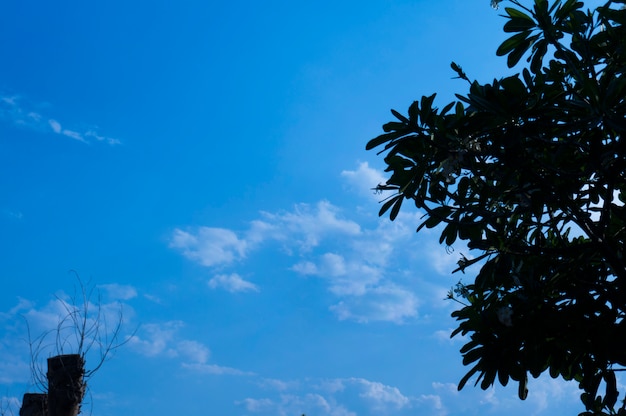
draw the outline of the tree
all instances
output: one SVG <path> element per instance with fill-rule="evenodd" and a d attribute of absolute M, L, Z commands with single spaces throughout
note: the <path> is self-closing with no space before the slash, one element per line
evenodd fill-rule
<path fill-rule="evenodd" d="M 19 415 L 46 416 L 75 416 L 80 413 L 83 399 L 88 388 L 88 382 L 116 350 L 128 342 L 131 336 L 120 339 L 123 321 L 122 308 L 120 304 L 115 310 L 104 308 L 97 288 L 84 283 L 74 271 L 79 287 L 79 293 L 75 293 L 69 300 L 56 296 L 63 312 L 55 328 L 44 332 L 33 340 L 30 335 L 30 327 L 27 320 L 31 365 L 31 373 L 34 383 L 43 393 L 25 393 Z M 89 369 L 85 368 L 87 357 L 93 359 Z M 47 371 L 44 371 L 42 360 L 46 355 Z"/>
<path fill-rule="evenodd" d="M 585 11 L 583 1 L 535 0 L 529 7 L 516 0 L 505 10 L 504 31 L 513 35 L 501 44 L 496 55 L 507 57 L 507 66 L 521 69 L 521 73 L 484 83 L 470 80 L 459 65 L 451 63 L 455 73 L 469 84 L 469 91 L 440 110 L 434 106 L 435 95 L 425 96 L 410 105 L 407 117 L 392 109 L 396 120 L 383 125 L 384 133 L 368 142 L 366 149 L 381 148 L 390 178 L 375 189 L 394 193 L 384 201 L 380 211 L 394 220 L 407 199 L 426 214 L 418 229 L 440 227 L 440 243 L 450 246 L 461 239 L 476 256 L 460 258 L 456 272 L 478 269 L 471 284 L 460 284 L 448 295 L 464 305 L 452 314 L 459 323 L 452 335 L 468 335 L 468 341 L 461 349 L 464 365 L 472 366 L 459 383 L 459 390 L 475 375 L 475 384 L 486 390 L 497 381 L 505 386 L 511 378 L 519 384 L 519 398 L 526 399 L 528 374 L 536 378 L 547 370 L 552 377 L 578 381 L 586 412 L 580 414 L 626 414 L 626 402 L 619 407 L 616 373 L 626 368 L 626 207 L 626 40 L 624 0 L 609 1 L 601 7 Z"/>

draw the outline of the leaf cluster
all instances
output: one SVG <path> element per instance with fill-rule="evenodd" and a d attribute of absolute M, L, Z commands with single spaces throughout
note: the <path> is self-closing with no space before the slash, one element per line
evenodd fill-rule
<path fill-rule="evenodd" d="M 461 239 L 477 254 L 475 259 L 458 262 L 462 271 L 476 263 L 481 265 L 474 282 L 463 288 L 468 304 L 452 314 L 460 323 L 452 335 L 467 335 L 469 340 L 461 350 L 464 364 L 472 367 L 458 385 L 461 389 L 473 376 L 484 390 L 498 381 L 505 386 L 511 379 L 518 383 L 520 399 L 526 398 L 528 374 L 536 378 L 547 370 L 551 376 L 579 382 L 587 414 L 626 414 L 625 405 L 616 410 L 618 395 L 615 372 L 626 366 L 626 264 L 624 248 L 626 237 L 626 81 L 624 74 L 626 67 L 626 0 L 611 1 L 593 10 L 583 10 L 584 2 L 535 0 L 530 8 L 511 0 L 515 7 L 506 7 L 504 31 L 513 34 L 497 49 L 497 54 L 506 57 L 509 67 L 515 67 L 526 57 L 520 73 L 484 84 L 471 80 L 455 62 L 451 68 L 469 84 L 469 91 L 440 109 L 434 105 L 435 95 L 425 96 L 410 105 L 407 116 L 392 109 L 395 120 L 383 125 L 384 133 L 368 142 L 366 149 L 381 148 L 390 178 L 377 189 L 394 191 L 379 210 L 394 220 L 406 200 L 426 214 L 418 229 L 441 227 L 440 243 L 450 246 Z M 601 383 L 605 393 L 598 394 Z"/>

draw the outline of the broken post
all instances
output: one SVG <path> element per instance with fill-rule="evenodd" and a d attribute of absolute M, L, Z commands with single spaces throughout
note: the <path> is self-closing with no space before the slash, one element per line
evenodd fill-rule
<path fill-rule="evenodd" d="M 78 354 L 70 354 L 68 355 L 59 355 L 54 357 L 48 358 L 48 416 L 76 416 L 79 414 L 81 405 L 85 392 L 86 385 L 84 381 L 84 377 L 85 371 L 84 367 L 85 363 L 83 357 Z"/>
<path fill-rule="evenodd" d="M 19 412 L 19 416 L 47 416 L 47 394 L 43 393 L 25 393 L 23 397 L 22 405 Z"/>

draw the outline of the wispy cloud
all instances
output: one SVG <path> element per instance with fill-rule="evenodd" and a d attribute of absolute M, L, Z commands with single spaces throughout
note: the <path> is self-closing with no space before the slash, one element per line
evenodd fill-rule
<path fill-rule="evenodd" d="M 9 396 L 2 396 L 0 399 L 0 415 L 15 415 L 19 412 L 21 405 L 21 401 L 17 397 Z"/>
<path fill-rule="evenodd" d="M 303 414 L 317 414 L 331 416 L 356 416 L 357 413 L 350 411 L 342 405 L 338 404 L 333 400 L 325 397 L 319 394 L 311 393 L 303 395 L 282 395 L 278 398 L 274 399 L 264 398 L 259 399 L 251 398 L 247 398 L 235 403 L 244 407 L 248 412 L 265 415 L 280 416 L 285 416 Z"/>
<path fill-rule="evenodd" d="M 455 383 L 435 381 L 418 393 L 407 394 L 399 387 L 360 377 L 324 379 L 306 379 L 281 383 L 279 379 L 264 385 L 265 389 L 260 397 L 248 397 L 236 403 L 251 413 L 264 416 L 304 414 L 373 415 L 405 416 L 419 414 L 442 416 L 468 414 L 502 414 L 511 413 L 518 414 L 541 415 L 573 413 L 580 409 L 577 405 L 579 392 L 577 384 L 553 379 L 546 376 L 531 380 L 530 395 L 526 401 L 520 401 L 517 396 L 517 386 L 513 383 L 506 387 L 499 386 L 485 390 L 468 387 L 459 392 Z"/>
<path fill-rule="evenodd" d="M 261 219 L 252 221 L 248 230 L 238 235 L 235 231 L 227 229 L 203 226 L 199 227 L 191 227 L 185 230 L 179 228 L 175 229 L 170 239 L 169 246 L 179 251 L 186 257 L 208 267 L 226 265 L 244 259 L 249 251 L 259 247 L 261 243 L 269 241 L 278 241 L 284 243 L 286 249 L 290 252 L 295 249 L 301 252 L 306 252 L 319 245 L 321 240 L 326 237 L 346 235 L 357 235 L 361 233 L 360 227 L 356 222 L 343 219 L 339 217 L 339 209 L 326 201 L 320 201 L 314 207 L 307 204 L 297 204 L 292 211 L 275 213 L 261 212 Z"/>
<path fill-rule="evenodd" d="M 356 403 L 356 407 L 366 410 L 364 414 L 388 415 L 395 414 L 406 414 L 403 412 L 411 409 L 415 399 L 405 396 L 398 388 L 362 378 L 340 378 L 323 380 L 307 379 L 283 384 L 275 382 L 267 387 L 275 386 L 275 394 L 268 397 L 257 398 L 249 397 L 237 402 L 240 406 L 245 407 L 248 412 L 264 415 L 318 414 L 342 416 L 355 416 L 361 413 L 347 407 L 342 402 Z"/>
<path fill-rule="evenodd" d="M 235 273 L 230 274 L 222 274 L 214 276 L 213 278 L 209 280 L 208 285 L 211 289 L 221 288 L 230 292 L 250 292 L 248 291 L 258 292 L 259 291 L 258 287 L 254 284 L 245 280 Z"/>
<path fill-rule="evenodd" d="M 129 300 L 137 297 L 137 290 L 133 286 L 127 285 L 118 284 L 114 283 L 115 284 L 108 284 L 98 285 L 98 288 L 103 290 L 111 299 L 116 300 Z"/>
<path fill-rule="evenodd" d="M 361 195 L 377 201 L 381 199 L 381 195 L 374 190 L 377 185 L 386 183 L 386 179 L 382 172 L 369 166 L 368 162 L 361 162 L 356 170 L 345 170 L 341 172 L 341 176 L 345 179 L 349 187 L 351 188 Z"/>
<path fill-rule="evenodd" d="M 131 337 L 128 343 L 130 348 L 142 355 L 151 358 L 179 359 L 181 368 L 200 374 L 211 375 L 254 375 L 253 373 L 209 362 L 211 354 L 210 349 L 201 342 L 184 338 L 179 334 L 186 325 L 181 321 L 174 320 L 161 323 L 153 323 L 142 325 L 138 333 Z"/>
<path fill-rule="evenodd" d="M 378 409 L 384 411 L 389 407 L 400 409 L 410 406 L 411 400 L 410 398 L 402 394 L 398 388 L 396 387 L 389 386 L 379 382 L 374 382 L 361 378 L 352 378 L 350 381 L 359 385 L 362 390 L 360 397 L 364 398 L 374 403 L 374 409 Z"/>
<path fill-rule="evenodd" d="M 209 268 L 220 270 L 241 267 L 257 251 L 270 242 L 279 243 L 283 254 L 295 258 L 290 270 L 296 274 L 323 279 L 331 293 L 336 296 L 338 302 L 328 307 L 341 320 L 352 320 L 363 323 L 377 321 L 403 323 L 418 316 L 419 299 L 407 283 L 414 284 L 416 277 L 406 265 L 416 261 L 426 260 L 439 270 L 444 268 L 441 257 L 433 255 L 415 236 L 415 229 L 420 220 L 420 213 L 402 212 L 393 223 L 386 218 L 377 219 L 371 215 L 361 216 L 356 211 L 342 209 L 325 200 L 312 204 L 297 203 L 291 210 L 275 212 L 260 211 L 258 219 L 251 220 L 247 229 L 237 230 L 207 226 L 176 228 L 171 235 L 169 245 L 190 260 Z M 208 282 L 211 288 L 222 288 L 232 292 L 260 290 L 258 286 L 246 281 L 236 271 L 218 273 Z M 345 170 L 340 176 L 356 188 L 371 190 L 371 181 L 382 181 L 382 173 L 361 162 L 356 170 Z"/>
<path fill-rule="evenodd" d="M 92 340 L 96 342 L 82 351 L 88 357 L 86 362 L 96 362 L 103 350 L 98 349 L 113 337 L 111 329 L 118 322 L 121 304 L 117 301 L 97 304 L 87 301 L 86 334 L 78 323 L 73 320 L 77 318 L 75 304 L 70 296 L 60 292 L 55 298 L 40 306 L 28 299 L 18 298 L 16 305 L 5 311 L 0 312 L 0 322 L 5 336 L 0 341 L 0 384 L 24 383 L 33 378 L 33 371 L 45 373 L 45 358 L 53 355 L 76 352 L 82 336 L 88 345 Z M 123 341 L 127 327 L 123 321 L 117 340 Z M 128 313 L 125 317 L 133 314 L 130 306 L 124 305 Z M 35 359 L 34 368 L 30 365 L 32 357 Z M 32 344 L 33 352 L 28 346 Z"/>
<path fill-rule="evenodd" d="M 63 124 L 55 118 L 47 116 L 39 111 L 34 110 L 33 107 L 41 107 L 41 105 L 33 105 L 27 102 L 24 98 L 17 95 L 0 95 L 0 119 L 20 127 L 25 128 L 43 133 L 50 133 L 66 137 L 80 142 L 87 143 L 101 142 L 110 145 L 117 145 L 122 142 L 118 139 L 102 135 L 98 133 L 94 127 L 85 129 L 71 128 L 64 128 Z"/>
<path fill-rule="evenodd" d="M 236 230 L 207 226 L 176 228 L 170 236 L 169 245 L 190 260 L 219 272 L 209 282 L 209 288 L 221 288 L 232 292 L 259 291 L 259 286 L 243 279 L 236 270 L 252 259 L 254 253 L 273 243 L 278 244 L 283 254 L 293 259 L 290 271 L 304 277 L 315 277 L 323 280 L 337 301 L 328 308 L 341 320 L 351 320 L 363 323 L 378 321 L 386 321 L 400 324 L 417 318 L 420 301 L 416 293 L 416 283 L 427 287 L 428 293 L 432 292 L 441 300 L 448 289 L 445 284 L 420 283 L 422 270 L 412 270 L 411 264 L 427 262 L 430 266 L 428 273 L 433 274 L 433 270 L 448 276 L 455 267 L 459 256 L 447 253 L 445 248 L 416 236 L 415 229 L 421 221 L 421 213 L 405 210 L 392 222 L 385 218 L 377 218 L 369 213 L 362 215 L 358 210 L 341 208 L 325 200 L 312 204 L 295 204 L 292 209 L 275 212 L 260 211 L 258 218 L 252 220 L 246 229 Z M 371 190 L 371 182 L 381 181 L 383 177 L 381 172 L 372 168 L 366 163 L 361 163 L 356 170 L 343 170 L 341 177 L 356 188 Z M 429 229 L 421 235 L 434 238 Z M 229 268 L 234 270 L 224 273 Z"/>
<path fill-rule="evenodd" d="M 187 258 L 197 262 L 204 266 L 213 266 L 227 264 L 244 258 L 249 245 L 247 241 L 239 238 L 233 231 L 221 228 L 203 227 L 199 227 L 193 230 L 186 231 L 179 229 L 175 230 L 171 238 L 169 246 L 180 251 Z"/>
<path fill-rule="evenodd" d="M 505 387 L 497 385 L 485 390 L 469 386 L 458 392 L 457 383 L 445 382 L 432 382 L 432 390 L 421 395 L 417 399 L 423 406 L 431 409 L 429 414 L 441 415 L 474 413 L 479 414 L 526 414 L 535 416 L 557 414 L 574 414 L 581 410 L 579 398 L 580 391 L 576 382 L 569 382 L 559 379 L 553 379 L 545 374 L 536 379 L 531 379 L 529 383 L 529 397 L 524 401 L 520 401 L 517 394 L 517 382 L 511 382 Z M 469 385 L 473 384 L 471 379 Z"/>
<path fill-rule="evenodd" d="M 385 285 L 372 288 L 366 292 L 366 296 L 354 297 L 349 297 L 335 305 L 331 306 L 331 310 L 335 312 L 340 320 L 350 319 L 362 323 L 367 323 L 373 321 L 385 321 L 401 323 L 410 318 L 418 317 L 417 308 L 419 303 L 417 297 L 409 290 L 391 285 Z"/>
<path fill-rule="evenodd" d="M 185 339 L 181 339 L 178 333 L 180 329 L 184 327 L 183 321 L 168 321 L 160 324 L 152 323 L 142 325 L 138 333 L 132 336 L 128 343 L 130 347 L 142 355 L 149 357 L 168 357 L 170 358 L 183 356 L 183 358 L 187 357 L 190 350 L 190 341 Z M 192 354 L 193 357 L 188 357 L 192 361 L 196 361 L 196 354 Z M 203 357 L 208 358 L 209 352 L 207 348 Z"/>
<path fill-rule="evenodd" d="M 25 383 L 31 378 L 31 368 L 27 359 L 23 355 L 19 355 L 6 351 L 5 352 L 3 347 L 0 351 L 0 384 L 6 384 Z"/>
<path fill-rule="evenodd" d="M 12 220 L 16 220 L 18 221 L 23 219 L 24 217 L 23 213 L 20 211 L 6 210 L 1 211 L 3 212 L 4 216 L 11 219 Z"/>
<path fill-rule="evenodd" d="M 215 375 L 223 375 L 246 376 L 253 376 L 256 375 L 252 372 L 244 371 L 230 367 L 221 366 L 213 364 L 199 363 L 183 363 L 182 367 L 200 374 Z"/>

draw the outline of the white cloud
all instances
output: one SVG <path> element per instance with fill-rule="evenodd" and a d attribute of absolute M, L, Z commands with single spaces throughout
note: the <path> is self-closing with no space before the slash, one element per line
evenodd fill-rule
<path fill-rule="evenodd" d="M 49 119 L 48 122 L 50 126 L 54 133 L 61 134 L 62 130 L 61 124 L 55 120 L 53 119 Z"/>
<path fill-rule="evenodd" d="M 9 218 L 13 220 L 22 220 L 24 217 L 23 213 L 20 211 L 7 210 L 3 210 L 3 214 Z"/>
<path fill-rule="evenodd" d="M 22 311 L 31 309 L 35 306 L 33 302 L 23 298 L 18 297 L 18 301 L 17 305 L 10 309 L 8 313 L 0 312 L 0 317 L 7 319 L 13 318 L 14 316 Z"/>
<path fill-rule="evenodd" d="M 177 357 L 178 353 L 175 347 L 175 338 L 179 329 L 185 325 L 180 321 L 170 321 L 162 324 L 145 324 L 140 327 L 139 333 L 132 336 L 129 341 L 129 346 L 141 354 L 150 357 L 166 356 L 167 357 Z"/>
<path fill-rule="evenodd" d="M 432 408 L 430 415 L 431 414 L 439 416 L 444 416 L 448 414 L 448 413 L 443 404 L 441 397 L 437 395 L 420 395 L 419 402 L 425 403 Z"/>
<path fill-rule="evenodd" d="M 97 287 L 102 289 L 107 293 L 110 298 L 118 300 L 129 300 L 134 298 L 137 296 L 137 292 L 135 288 L 129 285 L 113 284 L 102 284 Z"/>
<path fill-rule="evenodd" d="M 272 379 L 266 378 L 260 381 L 259 385 L 265 388 L 274 390 L 279 391 L 285 391 L 290 389 L 294 389 L 298 387 L 300 383 L 296 381 L 285 381 L 277 379 Z"/>
<path fill-rule="evenodd" d="M 17 397 L 5 396 L 0 397 L 0 415 L 16 415 L 19 413 L 21 406 L 21 401 Z"/>
<path fill-rule="evenodd" d="M 580 400 L 579 398 L 581 392 L 576 382 L 569 382 L 559 379 L 554 379 L 545 375 L 538 379 L 529 381 L 529 394 L 527 400 L 529 404 L 534 406 L 533 415 L 546 414 L 554 414 L 554 411 L 545 411 L 551 408 L 553 403 L 566 402 L 574 403 Z"/>
<path fill-rule="evenodd" d="M 99 135 L 99 134 L 92 130 L 89 130 L 84 133 L 85 138 L 86 137 L 92 137 L 98 141 L 100 142 L 104 142 L 110 145 L 114 145 L 121 144 L 121 140 L 113 138 Z"/>
<path fill-rule="evenodd" d="M 472 379 L 462 391 L 458 391 L 456 383 L 432 382 L 433 392 L 421 395 L 418 400 L 433 407 L 431 414 L 488 414 L 525 414 L 533 416 L 557 414 L 576 414 L 582 410 L 579 397 L 580 391 L 576 382 L 569 382 L 559 379 L 552 379 L 546 373 L 539 378 L 529 380 L 529 394 L 527 399 L 523 401 L 519 400 L 517 392 L 518 388 L 517 382 L 511 380 L 505 388 L 497 383 L 485 391 L 477 387 L 472 387 Z"/>
<path fill-rule="evenodd" d="M 315 387 L 318 389 L 331 393 L 341 392 L 345 390 L 346 384 L 343 379 L 331 379 L 329 380 L 323 380 Z"/>
<path fill-rule="evenodd" d="M 374 189 L 377 185 L 386 183 L 386 179 L 382 171 L 370 167 L 368 162 L 361 162 L 356 170 L 345 170 L 341 172 L 341 176 L 345 179 L 352 188 L 362 195 L 377 200 L 381 200 L 381 195 L 376 193 Z"/>
<path fill-rule="evenodd" d="M 309 393 L 303 395 L 285 394 L 281 394 L 279 398 L 273 400 L 268 398 L 263 398 L 259 399 L 249 398 L 236 402 L 236 404 L 244 406 L 248 412 L 257 413 L 275 416 L 288 416 L 305 414 L 310 415 L 341 416 L 356 416 L 356 413 L 350 411 L 343 406 L 336 403 L 334 399 L 325 397 L 318 394 Z"/>
<path fill-rule="evenodd" d="M 140 327 L 138 333 L 131 337 L 128 344 L 133 349 L 142 355 L 154 358 L 160 357 L 175 358 L 179 358 L 185 365 L 204 365 L 208 360 L 210 356 L 210 349 L 198 341 L 192 340 L 184 339 L 179 336 L 179 331 L 186 325 L 181 321 L 169 321 L 159 324 L 145 324 Z"/>
<path fill-rule="evenodd" d="M 224 375 L 247 376 L 252 376 L 256 374 L 244 371 L 229 367 L 221 366 L 213 364 L 197 363 L 183 363 L 182 366 L 184 368 L 201 374 L 214 375 Z"/>
<path fill-rule="evenodd" d="M 198 364 L 202 364 L 206 363 L 210 355 L 210 350 L 204 345 L 199 342 L 190 340 L 182 340 L 177 343 L 176 348 L 179 354 L 192 363 Z"/>
<path fill-rule="evenodd" d="M 258 286 L 254 284 L 241 278 L 237 273 L 233 273 L 231 274 L 223 274 L 214 276 L 213 278 L 209 280 L 208 285 L 211 289 L 222 288 L 230 292 L 250 292 L 248 291 L 259 292 Z"/>
<path fill-rule="evenodd" d="M 398 388 L 385 385 L 379 382 L 374 382 L 360 378 L 355 378 L 351 380 L 361 385 L 363 390 L 360 396 L 375 402 L 377 407 L 385 407 L 390 406 L 397 409 L 400 409 L 410 405 L 410 399 L 402 394 Z"/>
<path fill-rule="evenodd" d="M 319 257 L 318 264 L 309 261 L 305 261 L 298 263 L 292 267 L 292 270 L 305 275 L 314 275 L 323 278 L 329 282 L 329 287 L 330 291 L 339 296 L 351 295 L 356 296 L 364 295 L 380 281 L 382 273 L 381 269 L 367 265 L 367 260 L 363 259 L 353 259 L 347 262 L 343 256 L 335 253 L 325 253 Z"/>
<path fill-rule="evenodd" d="M 142 355 L 153 358 L 158 358 L 162 357 L 181 360 L 181 368 L 201 374 L 220 375 L 255 375 L 253 373 L 211 363 L 208 363 L 211 353 L 209 347 L 198 341 L 181 338 L 178 333 L 184 326 L 183 321 L 169 321 L 161 324 L 145 324 L 140 327 L 140 331 L 129 340 L 129 346 Z"/>
<path fill-rule="evenodd" d="M 67 297 L 65 299 L 59 298 L 52 300 L 38 310 L 34 305 L 22 314 L 26 319 L 33 333 L 36 334 L 44 333 L 55 330 L 64 319 L 68 318 L 68 314 L 76 308 L 70 303 Z M 70 328 L 61 335 L 61 338 L 72 338 L 75 328 Z M 90 305 L 91 310 L 94 310 L 93 305 Z"/>
<path fill-rule="evenodd" d="M 170 240 L 170 247 L 179 250 L 186 257 L 208 267 L 228 264 L 234 261 L 243 259 L 248 252 L 267 240 L 285 242 L 289 247 L 296 246 L 306 252 L 317 246 L 324 236 L 354 236 L 361 233 L 361 228 L 356 222 L 339 218 L 339 209 L 326 201 L 320 201 L 315 207 L 305 204 L 299 204 L 295 206 L 293 211 L 274 214 L 262 212 L 263 220 L 252 220 L 249 230 L 240 238 L 234 231 L 222 228 L 204 227 L 198 227 L 188 231 L 175 229 Z"/>
<path fill-rule="evenodd" d="M 62 132 L 63 135 L 71 138 L 78 141 L 85 142 L 86 142 L 81 133 L 74 131 L 66 129 L 65 128 Z"/>
<path fill-rule="evenodd" d="M 170 239 L 170 247 L 179 251 L 187 258 L 207 267 L 222 268 L 240 264 L 265 242 L 280 242 L 287 256 L 299 256 L 297 260 L 290 269 L 298 274 L 319 277 L 325 281 L 329 291 L 339 299 L 331 308 L 341 320 L 350 319 L 360 322 L 385 321 L 400 323 L 417 316 L 417 297 L 405 286 L 393 280 L 403 276 L 395 265 L 390 267 L 390 261 L 401 253 L 410 262 L 419 248 L 414 232 L 415 214 L 400 215 L 393 224 L 386 219 L 375 220 L 375 228 L 362 228 L 357 222 L 342 217 L 339 209 L 326 201 L 321 201 L 314 205 L 297 204 L 292 211 L 275 213 L 261 212 L 262 219 L 251 221 L 248 231 L 238 232 L 224 228 L 198 227 L 185 230 L 175 229 Z M 259 291 L 257 286 L 245 280 L 237 273 L 219 273 L 208 282 L 211 288 L 222 288 L 232 292 L 241 291 Z M 329 245 L 338 246 L 333 250 L 321 250 Z"/>
<path fill-rule="evenodd" d="M 275 403 L 271 400 L 267 398 L 259 399 L 247 398 L 243 400 L 235 403 L 241 405 L 245 407 L 247 411 L 256 413 L 261 412 L 266 412 L 270 411 L 275 407 Z"/>
<path fill-rule="evenodd" d="M 4 350 L 4 348 L 0 350 L 0 384 L 26 383 L 30 378 L 31 374 L 31 367 L 24 357 Z"/>
<path fill-rule="evenodd" d="M 63 129 L 61 123 L 56 119 L 46 117 L 39 112 L 32 110 L 31 107 L 40 107 L 43 105 L 29 103 L 22 97 L 14 95 L 15 96 L 0 96 L 0 120 L 5 120 L 18 126 L 42 133 L 52 133 L 71 138 L 84 143 L 91 143 L 86 138 L 92 138 L 99 142 L 103 142 L 112 145 L 121 144 L 120 140 L 108 137 L 101 136 L 97 134 L 94 128 L 88 129 L 84 131 L 80 131 L 73 129 Z"/>
<path fill-rule="evenodd" d="M 375 321 L 388 321 L 400 324 L 408 319 L 417 317 L 418 299 L 413 293 L 405 289 L 391 285 L 386 285 L 373 288 L 367 291 L 367 296 L 346 298 L 330 308 L 334 312 L 335 312 L 340 320 L 344 320 L 348 319 L 363 323 Z"/>
<path fill-rule="evenodd" d="M 452 395 L 458 395 L 459 391 L 458 390 L 458 385 L 454 383 L 448 383 L 434 382 L 433 381 L 432 386 L 435 391 L 442 391 Z"/>
<path fill-rule="evenodd" d="M 327 201 L 320 201 L 313 208 L 308 204 L 297 204 L 292 212 L 280 212 L 276 214 L 262 212 L 264 226 L 269 232 L 267 237 L 281 241 L 286 241 L 291 245 L 295 245 L 306 252 L 319 245 L 322 238 L 330 236 L 355 236 L 361 232 L 361 228 L 356 222 L 338 217 L 340 210 Z"/>
<path fill-rule="evenodd" d="M 247 242 L 238 238 L 234 232 L 227 229 L 206 227 L 200 227 L 193 231 L 189 232 L 178 229 L 175 230 L 170 241 L 170 247 L 181 251 L 183 255 L 189 259 L 197 262 L 204 266 L 213 266 L 231 263 L 244 258 L 247 250 Z"/>
<path fill-rule="evenodd" d="M 315 275 L 319 274 L 318 268 L 317 267 L 313 262 L 309 261 L 302 261 L 292 266 L 291 270 L 303 275 Z"/>
<path fill-rule="evenodd" d="M 343 256 L 333 253 L 325 253 L 322 257 L 322 262 L 325 273 L 332 277 L 345 275 L 347 272 L 345 261 Z"/>
<path fill-rule="evenodd" d="M 362 409 L 369 409 L 365 414 L 385 415 L 390 414 L 403 414 L 413 407 L 414 399 L 405 395 L 396 387 L 362 378 L 353 377 L 332 379 L 316 380 L 307 379 L 295 382 L 282 382 L 278 380 L 263 384 L 264 387 L 271 387 L 277 394 L 261 398 L 247 398 L 237 403 L 243 405 L 250 412 L 271 416 L 282 415 L 288 416 L 301 414 L 314 415 L 356 416 L 357 413 L 347 408 L 342 402 L 350 402 Z"/>
<path fill-rule="evenodd" d="M 0 312 L 0 323 L 4 324 L 4 338 L 0 339 L 0 384 L 25 383 L 35 374 L 40 374 L 45 380 L 45 358 L 55 355 L 80 352 L 85 354 L 87 363 L 93 365 L 101 358 L 108 341 L 115 342 L 114 335 L 116 325 L 119 321 L 121 304 L 117 302 L 107 303 L 97 303 L 87 302 L 87 314 L 84 328 L 81 327 L 82 321 L 78 322 L 73 319 L 82 320 L 84 312 L 81 295 L 77 295 L 79 301 L 77 306 L 67 294 L 59 293 L 56 298 L 39 307 L 33 302 L 19 297 L 15 306 L 5 312 Z M 117 340 L 124 341 L 126 327 L 122 321 Z M 83 350 L 79 350 L 79 341 L 84 340 Z M 35 362 L 31 364 L 31 353 L 35 358 Z M 28 350 L 30 342 L 34 351 Z"/>
<path fill-rule="evenodd" d="M 17 104 L 16 102 L 19 97 L 17 96 L 3 96 L 5 97 L 1 97 L 0 100 L 1 101 L 11 106 L 16 106 Z"/>
<path fill-rule="evenodd" d="M 468 336 L 464 336 L 460 334 L 455 335 L 452 339 L 450 336 L 454 330 L 453 328 L 449 328 L 444 330 L 437 330 L 433 333 L 432 337 L 439 342 L 451 345 L 455 344 L 464 343 L 468 341 Z"/>

